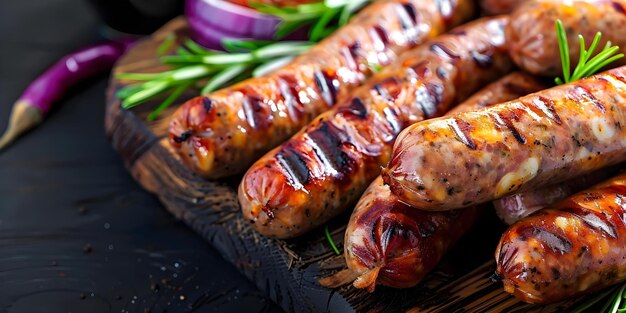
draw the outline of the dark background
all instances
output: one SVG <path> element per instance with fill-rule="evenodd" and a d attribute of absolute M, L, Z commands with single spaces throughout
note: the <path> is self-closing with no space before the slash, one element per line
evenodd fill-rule
<path fill-rule="evenodd" d="M 226 312 L 257 312 L 280 311 L 269 300 L 208 245 L 165 211 L 152 195 L 145 192 L 134 182 L 109 144 L 103 131 L 104 94 L 108 77 L 101 77 L 85 84 L 59 104 L 43 125 L 32 131 L 7 150 L 0 153 L 0 312 L 7 312 Z M 104 31 L 100 21 L 87 1 L 69 0 L 0 0 L 0 129 L 6 125 L 11 106 L 32 79 L 61 56 L 81 46 L 98 40 Z"/>

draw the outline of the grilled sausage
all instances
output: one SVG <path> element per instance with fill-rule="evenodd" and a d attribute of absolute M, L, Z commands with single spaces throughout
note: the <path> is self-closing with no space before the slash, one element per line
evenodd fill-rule
<path fill-rule="evenodd" d="M 508 14 L 512 12 L 515 8 L 525 2 L 527 2 L 530 0 L 480 0 L 479 2 L 481 9 L 485 14 L 490 15 Z"/>
<path fill-rule="evenodd" d="M 343 104 L 322 115 L 285 143 L 272 151 L 255 163 L 243 178 L 239 190 L 239 198 L 245 218 L 253 222 L 256 229 L 264 235 L 281 238 L 288 238 L 300 235 L 324 223 L 354 203 L 380 171 L 380 167 L 388 161 L 394 139 L 403 128 L 417 121 L 441 115 L 455 103 L 469 96 L 473 91 L 511 69 L 511 63 L 507 56 L 503 33 L 508 17 L 501 17 L 476 21 L 437 38 L 402 56 L 400 60 L 371 79 Z"/>
<path fill-rule="evenodd" d="M 398 288 L 408 288 L 416 285 L 435 267 L 451 246 L 467 232 L 477 218 L 480 210 L 476 207 L 466 209 L 441 212 L 428 212 L 411 207 L 398 200 L 384 183 L 379 175 L 363 195 L 359 201 L 348 225 L 345 236 L 345 256 L 348 267 L 359 275 L 353 284 L 357 288 L 362 288 L 372 292 L 377 284 Z"/>
<path fill-rule="evenodd" d="M 420 282 L 427 273 L 432 270 L 447 251 L 473 224 L 480 210 L 476 207 L 467 210 L 440 212 L 429 212 L 416 209 L 405 204 L 392 194 L 379 176 L 370 186 L 358 202 L 346 229 L 344 245 L 346 262 L 349 268 L 359 276 L 353 285 L 358 288 L 365 288 L 372 292 L 376 284 L 400 288 L 405 288 L 413 286 Z M 504 101 L 514 99 L 532 92 L 544 89 L 543 85 L 527 74 L 513 73 L 487 86 L 448 113 L 470 111 Z"/>
<path fill-rule="evenodd" d="M 619 282 L 626 280 L 626 206 L 626 174 L 621 174 L 592 188 L 576 194 L 547 209 L 536 213 L 514 224 L 503 235 L 495 253 L 497 265 L 496 274 L 503 280 L 505 292 L 513 293 L 517 298 L 530 303 L 549 303 L 595 291 Z"/>
<path fill-rule="evenodd" d="M 497 214 L 506 224 L 510 225 L 527 216 L 539 210 L 547 207 L 575 193 L 609 178 L 616 173 L 617 168 L 610 167 L 577 177 L 571 180 L 561 183 L 549 186 L 536 190 L 520 193 L 502 198 L 494 201 L 493 203 Z"/>
<path fill-rule="evenodd" d="M 626 160 L 626 129 L 621 125 L 626 125 L 626 66 L 565 85 L 549 89 L 512 101 L 481 110 L 417 123 L 407 128 L 398 136 L 388 168 L 383 170 L 383 178 L 390 185 L 392 192 L 411 205 L 430 210 L 449 210 L 489 201 L 514 193 L 533 189 L 567 180 Z"/>
<path fill-rule="evenodd" d="M 206 96 L 201 96 L 190 100 L 178 109 L 171 120 L 169 129 L 171 145 L 184 162 L 200 174 L 209 178 L 218 178 L 232 175 L 245 171 L 252 162 L 299 130 L 316 116 L 327 110 L 349 95 L 373 73 L 368 64 L 375 63 L 386 66 L 396 59 L 397 55 L 442 32 L 447 28 L 465 20 L 472 15 L 473 7 L 470 0 L 379 0 L 364 9 L 351 22 L 283 68 L 262 77 L 249 79 Z"/>
<path fill-rule="evenodd" d="M 534 74 L 555 77 L 563 74 L 559 49 L 554 22 L 559 18 L 565 27 L 569 44 L 570 58 L 574 67 L 578 60 L 580 51 L 578 36 L 580 33 L 587 41 L 588 46 L 598 31 L 602 32 L 602 40 L 599 46 L 603 47 L 607 41 L 611 41 L 614 45 L 620 46 L 622 52 L 626 52 L 626 38 L 620 30 L 626 29 L 626 0 L 609 1 L 605 0 L 569 0 L 565 1 L 544 0 L 540 1 L 531 1 L 519 7 L 511 16 L 511 22 L 507 30 L 507 40 L 511 41 L 510 50 L 511 56 L 515 62 L 521 69 Z M 619 60 L 623 65 L 626 60 Z"/>

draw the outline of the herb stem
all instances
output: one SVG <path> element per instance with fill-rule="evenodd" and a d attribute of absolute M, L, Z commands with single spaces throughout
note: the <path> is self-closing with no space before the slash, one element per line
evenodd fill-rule
<path fill-rule="evenodd" d="M 325 233 L 326 237 L 332 248 L 337 255 L 339 255 L 341 254 L 339 250 L 335 244 L 329 232 L 328 226 L 326 226 L 325 229 Z"/>

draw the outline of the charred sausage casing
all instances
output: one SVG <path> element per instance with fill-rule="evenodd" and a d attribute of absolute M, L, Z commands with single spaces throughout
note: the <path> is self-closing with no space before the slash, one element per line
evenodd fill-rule
<path fill-rule="evenodd" d="M 290 64 L 263 77 L 252 78 L 205 96 L 197 97 L 188 101 L 175 112 L 169 126 L 169 134 L 171 146 L 185 163 L 202 176 L 213 179 L 241 173 L 258 158 L 299 130 L 316 116 L 329 109 L 349 95 L 373 73 L 371 63 L 384 67 L 393 62 L 400 54 L 472 16 L 474 8 L 471 0 L 379 0 L 366 7 L 346 25 L 305 53 L 293 60 Z"/>
<path fill-rule="evenodd" d="M 427 273 L 431 271 L 454 243 L 472 226 L 480 211 L 478 207 L 458 211 L 436 212 L 423 211 L 409 206 L 399 200 L 382 181 L 380 175 L 374 181 L 360 199 L 352 215 L 346 231 L 344 245 L 347 266 L 359 276 L 353 284 L 358 288 L 364 288 L 372 292 L 376 284 L 400 288 L 406 288 L 414 286 L 420 282 Z M 484 88 L 448 113 L 448 114 L 474 110 L 519 97 L 546 88 L 542 84 L 529 75 L 521 73 L 512 73 Z"/>
<path fill-rule="evenodd" d="M 531 303 L 549 303 L 595 291 L 626 280 L 626 206 L 626 174 L 621 174 L 599 185 L 576 194 L 549 208 L 536 213 L 512 225 L 503 235 L 496 251 L 497 274 L 503 281 L 505 290 L 523 301 Z"/>
<path fill-rule="evenodd" d="M 479 20 L 458 28 L 448 34 L 440 36 L 405 54 L 395 63 L 376 75 L 364 86 L 355 91 L 352 97 L 334 109 L 321 115 L 292 138 L 257 161 L 244 176 L 239 189 L 239 198 L 245 218 L 253 222 L 256 230 L 267 236 L 282 238 L 291 238 L 302 234 L 324 223 L 354 203 L 380 171 L 380 167 L 388 161 L 394 139 L 404 127 L 421 120 L 442 115 L 454 104 L 466 98 L 479 88 L 510 71 L 512 64 L 506 52 L 504 32 L 508 17 L 499 17 Z"/>
<path fill-rule="evenodd" d="M 398 136 L 388 168 L 383 170 L 383 178 L 390 185 L 392 192 L 411 205 L 433 211 L 455 209 L 489 201 L 511 194 L 560 182 L 624 161 L 626 157 L 626 106 L 626 67 L 621 67 L 579 81 L 549 89 L 512 101 L 481 110 L 417 123 L 407 128 Z"/>
<path fill-rule="evenodd" d="M 605 0 L 573 0 L 569 1 L 541 0 L 539 1 L 529 1 L 518 8 L 511 16 L 511 22 L 507 29 L 507 40 L 511 41 L 510 50 L 511 56 L 516 64 L 522 69 L 530 73 L 552 77 L 562 75 L 562 69 L 561 60 L 555 27 L 555 21 L 560 18 L 566 31 L 569 45 L 570 57 L 573 69 L 578 61 L 580 52 L 579 33 L 584 37 L 589 45 L 597 32 L 602 32 L 602 39 L 598 47 L 604 47 L 607 41 L 620 47 L 621 52 L 626 52 L 626 36 L 623 35 L 623 31 L 626 27 L 626 0 L 609 1 Z M 626 59 L 622 58 L 618 63 L 625 64 Z"/>
<path fill-rule="evenodd" d="M 594 185 L 611 177 L 617 172 L 619 165 L 615 167 L 604 168 L 588 174 L 579 176 L 567 181 L 538 189 L 512 195 L 496 200 L 493 203 L 496 212 L 500 219 L 507 224 L 510 225 L 535 212 L 545 208 L 565 198 L 590 186 Z"/>
<path fill-rule="evenodd" d="M 512 12 L 515 8 L 519 6 L 523 3 L 531 1 L 532 0 L 480 0 L 479 2 L 481 9 L 485 14 L 490 15 L 508 14 Z"/>

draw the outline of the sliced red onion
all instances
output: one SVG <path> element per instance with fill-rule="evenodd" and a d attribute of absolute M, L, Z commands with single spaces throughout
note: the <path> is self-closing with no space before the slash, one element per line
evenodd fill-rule
<path fill-rule="evenodd" d="M 275 16 L 260 13 L 253 9 L 222 0 L 186 0 L 185 7 L 185 14 L 189 22 L 196 27 L 206 26 L 208 28 L 212 28 L 212 33 L 216 34 L 220 32 L 230 35 L 230 38 L 272 39 L 274 35 L 276 27 L 282 20 Z M 200 28 L 195 31 L 201 33 Z"/>

